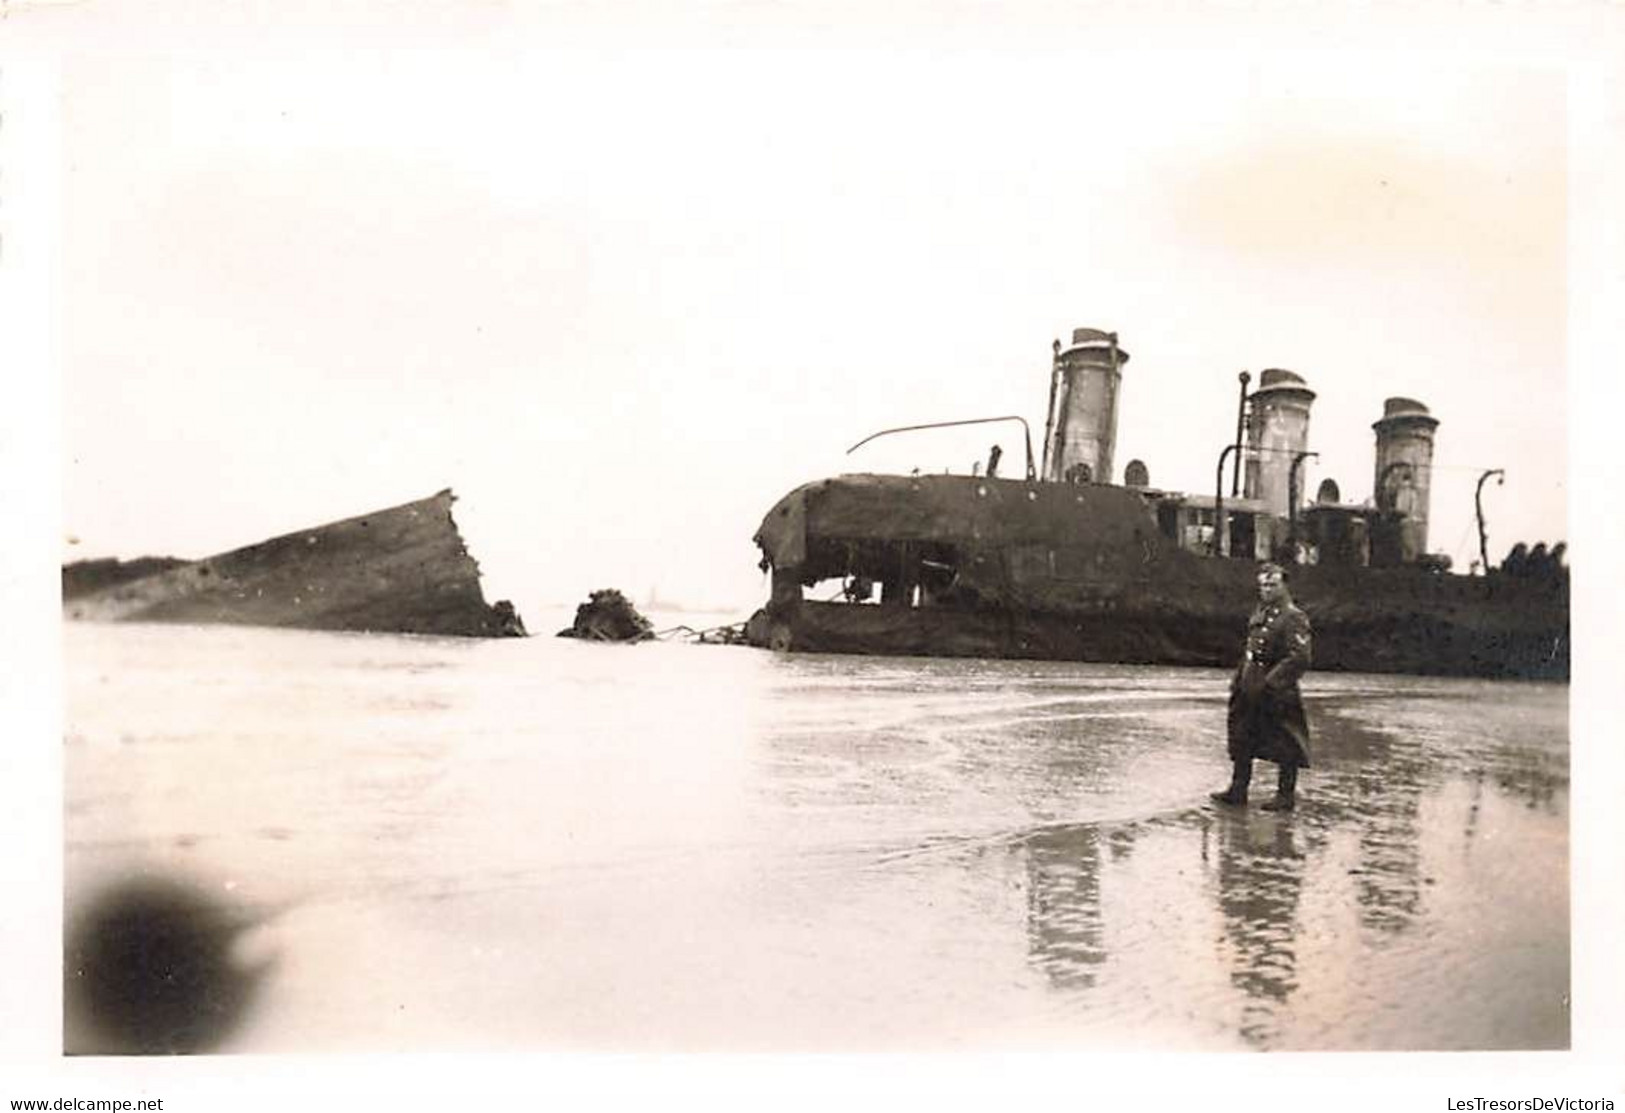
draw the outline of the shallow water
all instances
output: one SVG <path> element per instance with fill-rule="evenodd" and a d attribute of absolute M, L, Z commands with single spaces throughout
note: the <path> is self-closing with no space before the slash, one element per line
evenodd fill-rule
<path fill-rule="evenodd" d="M 1344 1049 L 1551 1048 L 1568 1046 L 1569 951 L 1567 687 L 1312 672 L 1304 684 L 1316 749 L 1294 815 L 1219 809 L 1205 795 L 1224 783 L 1222 672 L 1076 664 L 802 656 L 676 643 L 608 647 L 546 637 L 496 642 L 225 628 L 68 625 L 65 854 L 70 910 L 132 873 L 188 878 L 258 922 L 239 950 L 269 970 L 244 1019 L 218 1045 L 224 1051 L 465 1049 L 816 1050 L 995 1048 Z M 1254 800 L 1266 798 L 1274 767 L 1259 765 Z"/>

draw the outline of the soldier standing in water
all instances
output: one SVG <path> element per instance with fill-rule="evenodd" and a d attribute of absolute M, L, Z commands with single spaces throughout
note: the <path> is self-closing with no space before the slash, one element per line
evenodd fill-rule
<path fill-rule="evenodd" d="M 1236 806 L 1246 805 L 1254 758 L 1278 764 L 1277 796 L 1262 806 L 1269 811 L 1293 810 L 1298 768 L 1309 766 L 1309 731 L 1298 683 L 1311 661 L 1311 628 L 1307 616 L 1294 603 L 1286 587 L 1284 570 L 1276 563 L 1261 564 L 1257 577 L 1259 603 L 1249 621 L 1244 654 L 1231 683 L 1228 717 L 1228 752 L 1234 768 L 1230 787 L 1211 796 L 1218 803 Z"/>

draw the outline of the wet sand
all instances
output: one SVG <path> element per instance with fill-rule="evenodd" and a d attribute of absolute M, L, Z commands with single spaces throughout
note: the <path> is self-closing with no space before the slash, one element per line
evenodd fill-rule
<path fill-rule="evenodd" d="M 187 878 L 256 924 L 241 945 L 250 959 L 274 961 L 241 1023 L 221 1035 L 216 1050 L 335 1051 L 453 1049 L 908 1051 L 1009 1048 L 1224 1050 L 1543 1049 L 1569 1045 L 1568 739 L 1566 686 L 1311 673 L 1305 687 L 1316 747 L 1294 814 L 1262 813 L 1274 769 L 1259 766 L 1252 809 L 1222 809 L 1206 799 L 1223 781 L 1224 674 L 1209 670 L 799 656 L 684 644 L 610 648 L 544 639 L 490 644 L 250 630 L 82 626 L 67 631 L 66 864 L 70 909 L 132 873 Z"/>

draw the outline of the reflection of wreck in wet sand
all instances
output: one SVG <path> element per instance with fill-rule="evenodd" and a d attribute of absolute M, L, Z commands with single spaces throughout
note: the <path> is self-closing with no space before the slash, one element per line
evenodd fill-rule
<path fill-rule="evenodd" d="M 83 620 L 235 624 L 327 630 L 391 632 L 481 637 L 522 636 L 525 628 L 510 602 L 485 603 L 477 564 L 468 553 L 451 514 L 454 494 L 446 489 L 429 498 L 281 536 L 199 561 L 88 562 L 63 568 L 64 608 L 68 618 Z"/>
<path fill-rule="evenodd" d="M 1407 931 L 1422 914 L 1423 888 L 1421 865 L 1421 801 L 1429 772 L 1420 747 L 1414 739 L 1394 738 L 1361 730 L 1356 723 L 1344 724 L 1343 737 L 1364 741 L 1370 748 L 1354 761 L 1355 769 L 1346 786 L 1333 777 L 1326 790 L 1334 799 L 1345 795 L 1359 823 L 1359 862 L 1355 875 L 1361 926 L 1367 929 L 1392 933 Z"/>
<path fill-rule="evenodd" d="M 1048 423 L 1040 468 L 1028 440 L 1025 477 L 997 477 L 998 453 L 982 475 L 846 474 L 795 488 L 768 511 L 755 537 L 772 580 L 771 598 L 746 627 L 751 643 L 783 650 L 1229 666 L 1253 601 L 1252 564 L 1263 557 L 1294 563 L 1293 595 L 1315 620 L 1317 668 L 1355 671 L 1567 678 L 1569 667 L 1568 574 L 1558 547 L 1516 548 L 1505 564 L 1475 576 L 1450 574 L 1447 559 L 1427 552 L 1433 441 L 1439 421 L 1414 399 L 1390 398 L 1375 428 L 1373 496 L 1365 505 L 1345 504 L 1332 481 L 1305 507 L 1299 486 L 1314 392 L 1292 371 L 1266 370 L 1238 416 L 1238 443 L 1224 447 L 1212 496 L 1153 489 L 1143 462 L 1129 462 L 1121 486 L 1112 483 L 1118 393 L 1127 356 L 1113 334 L 1079 328 L 1069 349 L 1056 342 Z M 834 590 L 844 601 L 805 598 L 806 589 Z"/>
<path fill-rule="evenodd" d="M 1278 1035 L 1275 1008 L 1286 1003 L 1298 986 L 1296 941 L 1299 931 L 1299 907 L 1304 881 L 1303 853 L 1295 844 L 1292 824 L 1271 816 L 1247 816 L 1219 823 L 1218 901 L 1232 958 L 1231 983 L 1245 993 L 1239 1032 L 1251 1044 L 1270 1044 Z"/>
<path fill-rule="evenodd" d="M 1107 956 L 1102 913 L 1100 833 L 1093 825 L 1044 830 L 1025 841 L 1026 852 L 1029 952 L 1055 988 L 1091 988 Z"/>

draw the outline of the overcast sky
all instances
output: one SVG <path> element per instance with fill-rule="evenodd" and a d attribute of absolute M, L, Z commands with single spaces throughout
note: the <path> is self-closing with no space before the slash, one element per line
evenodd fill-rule
<path fill-rule="evenodd" d="M 1349 502 L 1371 495 L 1373 423 L 1389 394 L 1422 399 L 1439 419 L 1429 543 L 1464 567 L 1477 551 L 1472 494 L 1481 468 L 1506 468 L 1506 485 L 1485 491 L 1493 558 L 1516 542 L 1566 538 L 1568 72 L 1550 53 L 1489 32 L 1475 51 L 1418 22 L 1416 42 L 1372 49 L 1381 27 L 1316 37 L 1304 26 L 1140 19 L 1103 10 L 965 27 L 930 9 L 849 25 L 711 17 L 705 28 L 419 5 L 444 21 L 439 36 L 385 35 L 379 7 L 258 37 L 228 19 L 131 49 L 115 28 L 70 54 L 61 72 L 62 557 L 206 554 L 454 487 L 465 538 L 486 573 L 487 594 L 527 606 L 579 600 L 597 586 L 744 611 L 766 594 L 750 539 L 768 506 L 793 485 L 843 470 L 966 470 L 997 439 L 1020 469 L 1016 428 L 921 435 L 843 451 L 883 426 L 1017 413 L 1042 430 L 1051 341 L 1079 325 L 1115 330 L 1132 357 L 1123 379 L 1116 465 L 1142 458 L 1155 486 L 1210 493 L 1216 457 L 1233 432 L 1237 372 L 1289 367 L 1316 390 L 1306 491 L 1332 476 Z"/>

